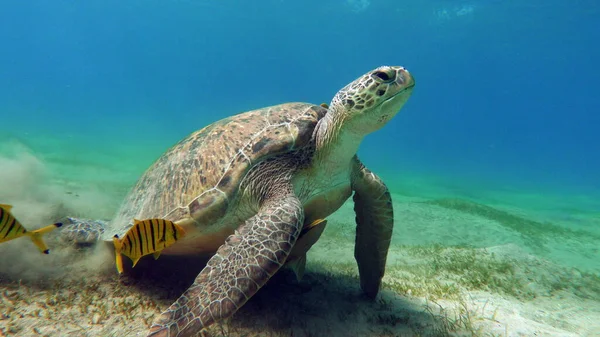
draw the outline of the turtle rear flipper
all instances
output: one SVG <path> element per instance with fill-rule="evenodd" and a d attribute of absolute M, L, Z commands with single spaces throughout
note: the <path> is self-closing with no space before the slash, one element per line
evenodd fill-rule
<path fill-rule="evenodd" d="M 60 230 L 60 239 L 66 244 L 70 244 L 79 247 L 89 247 L 95 245 L 100 240 L 102 235 L 106 229 L 107 225 L 104 221 L 99 220 L 81 219 L 69 217 L 66 217 L 60 220 L 63 224 Z"/>
<path fill-rule="evenodd" d="M 194 336 L 204 328 L 217 321 L 231 316 L 273 276 L 284 264 L 299 235 L 304 219 L 302 204 L 296 196 L 288 193 L 287 195 L 278 195 L 264 201 L 259 213 L 249 219 L 222 245 L 200 273 L 190 288 L 155 321 L 150 329 L 148 337 L 178 336 L 179 337 Z"/>
<path fill-rule="evenodd" d="M 306 262 L 306 254 L 310 249 L 318 240 L 322 234 L 328 221 L 324 219 L 317 219 L 305 227 L 302 231 L 298 239 L 294 245 L 293 249 L 287 261 L 285 266 L 293 272 L 298 282 L 303 278 Z"/>

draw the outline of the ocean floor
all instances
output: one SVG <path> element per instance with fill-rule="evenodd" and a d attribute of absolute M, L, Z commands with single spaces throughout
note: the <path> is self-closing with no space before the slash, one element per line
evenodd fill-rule
<path fill-rule="evenodd" d="M 280 272 L 231 319 L 209 329 L 210 336 L 600 336 L 600 234 L 579 225 L 569 226 L 568 219 L 552 222 L 539 211 L 466 198 L 435 198 L 395 193 L 394 200 L 396 225 L 381 293 L 374 302 L 360 295 L 357 267 L 353 257 L 354 219 L 351 202 L 330 217 L 323 237 L 309 253 L 307 271 L 302 282 L 295 282 L 289 272 Z M 148 257 L 120 277 L 116 274 L 111 248 L 103 244 L 88 248 L 61 246 L 57 229 L 46 238 L 52 254 L 43 256 L 26 237 L 0 244 L 0 336 L 144 336 L 154 317 L 169 306 L 192 282 L 204 263 L 201 259 L 162 256 L 156 261 Z M 14 213 L 24 225 L 49 223 L 67 214 L 107 219 L 122 192 L 46 178 L 42 163 L 33 156 L 0 160 L 0 202 L 15 204 Z"/>

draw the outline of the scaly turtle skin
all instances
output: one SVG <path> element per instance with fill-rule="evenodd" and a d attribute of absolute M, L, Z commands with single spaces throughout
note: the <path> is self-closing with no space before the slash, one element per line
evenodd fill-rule
<path fill-rule="evenodd" d="M 148 169 L 125 199 L 116 217 L 101 235 L 103 239 L 110 240 L 114 234 L 123 235 L 131 226 L 132 219 L 161 218 L 173 221 L 185 229 L 186 236 L 163 251 L 163 254 L 208 254 L 212 256 L 191 287 L 154 322 L 147 336 L 155 337 L 182 337 L 193 336 L 204 328 L 233 314 L 286 263 L 293 264 L 300 277 L 304 266 L 306 252 L 319 237 L 326 221 L 318 222 L 335 211 L 354 193 L 357 230 L 354 254 L 359 267 L 361 289 L 372 299 L 377 295 L 383 275 L 393 227 L 393 209 L 389 191 L 379 177 L 367 169 L 356 156 L 359 145 L 366 135 L 384 126 L 400 109 L 411 94 L 414 83 L 412 76 L 402 67 L 380 67 L 362 76 L 339 91 L 328 108 L 306 103 L 288 103 L 239 114 L 212 124 L 190 135 L 172 147 Z"/>

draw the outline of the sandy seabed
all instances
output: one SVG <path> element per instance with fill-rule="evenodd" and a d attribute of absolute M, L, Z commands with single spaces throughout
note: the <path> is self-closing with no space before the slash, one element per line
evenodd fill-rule
<path fill-rule="evenodd" d="M 536 221 L 517 210 L 506 211 L 459 199 L 426 200 L 394 195 L 396 226 L 382 291 L 375 301 L 369 301 L 360 295 L 356 264 L 353 259 L 354 221 L 352 206 L 349 202 L 332 216 L 322 238 L 309 253 L 307 271 L 301 283 L 295 282 L 289 272 L 281 272 L 230 319 L 209 329 L 204 335 L 217 336 L 600 336 L 600 289 L 598 239 L 596 235 Z M 26 238 L 0 245 L 0 336 L 144 336 L 153 319 L 171 304 L 192 282 L 204 263 L 201 259 L 162 256 L 158 261 L 145 257 L 139 265 L 119 277 L 115 271 L 112 253 L 106 245 L 80 249 L 59 246 L 58 229 L 46 239 L 53 248 L 51 256 L 41 255 Z"/>

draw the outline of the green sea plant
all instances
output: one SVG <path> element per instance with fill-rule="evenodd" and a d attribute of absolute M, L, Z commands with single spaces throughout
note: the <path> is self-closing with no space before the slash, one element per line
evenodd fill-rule
<path fill-rule="evenodd" d="M 525 280 L 516 273 L 515 267 L 518 263 L 514 260 L 505 258 L 499 258 L 483 249 L 476 249 L 463 246 L 457 247 L 444 247 L 440 245 L 433 245 L 429 246 L 402 246 L 400 249 L 412 258 L 414 262 L 410 265 L 396 264 L 388 267 L 388 276 L 383 279 L 383 287 L 399 293 L 428 298 L 433 300 L 440 299 L 459 299 L 461 289 L 483 290 L 506 294 L 520 298 L 529 298 L 533 296 L 527 289 Z"/>

